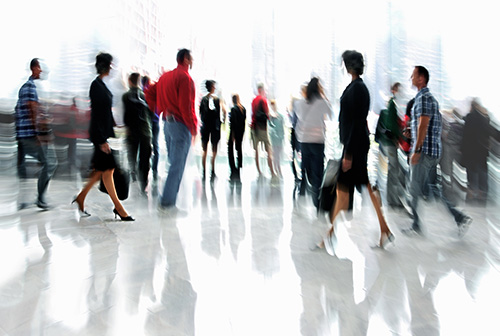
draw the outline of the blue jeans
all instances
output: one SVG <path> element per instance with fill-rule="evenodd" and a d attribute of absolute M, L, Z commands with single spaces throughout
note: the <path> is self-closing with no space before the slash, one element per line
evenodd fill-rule
<path fill-rule="evenodd" d="M 173 121 L 170 122 L 164 121 L 164 131 L 167 150 L 168 154 L 168 158 L 170 165 L 162 196 L 160 202 L 161 206 L 166 207 L 175 206 L 178 193 L 191 143 L 191 134 L 187 127 L 182 123 Z"/>
<path fill-rule="evenodd" d="M 302 170 L 305 174 L 308 180 L 311 185 L 311 193 L 313 201 L 314 206 L 318 209 L 319 203 L 319 191 L 323 179 L 324 165 L 324 144 L 314 143 L 301 143 L 302 161 Z M 303 177 L 303 184 L 304 182 L 304 175 Z"/>
<path fill-rule="evenodd" d="M 25 155 L 30 155 L 39 161 L 42 165 L 42 169 L 39 175 L 38 184 L 38 201 L 45 202 L 45 195 L 49 182 L 53 175 L 57 167 L 57 159 L 54 146 L 52 143 L 40 143 L 35 136 L 28 138 L 18 138 L 18 174 L 21 179 L 27 178 L 25 160 Z"/>
<path fill-rule="evenodd" d="M 466 216 L 463 213 L 456 209 L 454 205 L 445 197 L 443 196 L 439 180 L 437 174 L 437 165 L 439 162 L 439 158 L 434 158 L 422 152 L 419 162 L 415 165 L 411 165 L 410 195 L 412 195 L 411 207 L 414 218 L 413 221 L 413 229 L 420 230 L 420 223 L 417 211 L 418 201 L 423 195 L 426 187 L 430 188 L 430 192 L 435 198 L 435 199 L 443 202 L 454 217 L 457 224 Z"/>

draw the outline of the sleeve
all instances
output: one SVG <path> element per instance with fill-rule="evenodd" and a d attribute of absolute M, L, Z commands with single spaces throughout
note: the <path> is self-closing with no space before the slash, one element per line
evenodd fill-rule
<path fill-rule="evenodd" d="M 126 93 L 122 95 L 122 99 L 124 110 L 124 124 L 127 126 L 131 126 L 132 123 L 129 103 L 127 95 L 127 93 Z"/>
<path fill-rule="evenodd" d="M 192 135 L 197 135 L 197 119 L 195 113 L 194 105 L 195 95 L 194 83 L 189 77 L 183 76 L 179 82 L 179 107 L 182 114 L 186 121 L 186 125 L 190 131 Z"/>
<path fill-rule="evenodd" d="M 98 88 L 94 82 L 91 86 L 89 95 L 90 97 L 92 110 L 91 113 L 91 127 L 89 131 L 92 142 L 93 142 L 99 145 L 103 144 L 107 141 L 107 137 L 105 135 L 105 124 L 107 123 L 105 119 L 105 111 L 103 111 L 103 95 L 102 91 Z"/>

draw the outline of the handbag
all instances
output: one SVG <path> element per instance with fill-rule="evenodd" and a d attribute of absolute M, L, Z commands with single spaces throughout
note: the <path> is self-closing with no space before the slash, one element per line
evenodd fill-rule
<path fill-rule="evenodd" d="M 123 201 L 127 199 L 129 194 L 130 176 L 128 171 L 117 166 L 114 170 L 113 174 L 113 178 L 116 192 L 118 199 Z M 99 189 L 102 192 L 108 194 L 108 192 L 103 182 L 102 177 L 101 179 Z"/>
<path fill-rule="evenodd" d="M 330 212 L 335 202 L 336 196 L 336 189 L 338 173 L 341 168 L 341 161 L 339 160 L 330 159 L 327 164 L 324 173 L 322 184 L 320 189 L 319 198 L 319 208 L 326 212 Z"/>

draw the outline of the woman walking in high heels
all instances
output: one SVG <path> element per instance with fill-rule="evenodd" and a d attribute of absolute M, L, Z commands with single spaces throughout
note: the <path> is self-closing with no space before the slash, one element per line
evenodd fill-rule
<path fill-rule="evenodd" d="M 330 218 L 332 225 L 328 232 L 326 238 L 318 245 L 322 247 L 326 246 L 328 253 L 333 254 L 335 237 L 334 232 L 334 221 L 340 211 L 349 209 L 349 189 L 355 186 L 359 188 L 363 185 L 367 187 L 371 200 L 376 211 L 380 226 L 381 233 L 379 242 L 379 246 L 383 248 L 395 238 L 388 227 L 382 212 L 379 200 L 372 189 L 368 179 L 367 164 L 368 153 L 370 145 L 369 138 L 369 132 L 367 124 L 367 117 L 370 105 L 369 91 L 361 78 L 364 70 L 364 62 L 362 54 L 353 50 L 348 50 L 341 55 L 346 69 L 353 79 L 344 91 L 340 101 L 339 127 L 340 131 L 340 140 L 344 147 L 342 156 L 341 165 L 337 180 L 337 197 Z"/>
<path fill-rule="evenodd" d="M 134 221 L 135 219 L 128 214 L 118 199 L 115 188 L 113 177 L 114 170 L 117 166 L 109 145 L 107 141 L 108 137 L 115 137 L 113 126 L 114 122 L 112 112 L 112 94 L 103 81 L 103 78 L 110 74 L 111 64 L 113 59 L 111 55 L 106 53 L 99 53 L 96 57 L 96 68 L 98 76 L 92 83 L 90 88 L 91 114 L 89 133 L 91 142 L 94 144 L 94 153 L 92 159 L 92 163 L 93 171 L 88 182 L 73 201 L 77 203 L 81 216 L 91 216 L 85 209 L 84 204 L 86 196 L 94 184 L 102 178 L 105 187 L 115 207 L 113 210 L 115 217 L 119 216 L 122 221 Z"/>

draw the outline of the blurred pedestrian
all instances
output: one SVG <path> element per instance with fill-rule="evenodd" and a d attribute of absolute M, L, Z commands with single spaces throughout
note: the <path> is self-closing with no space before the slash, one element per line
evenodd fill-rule
<path fill-rule="evenodd" d="M 158 114 L 156 112 L 158 111 L 152 111 L 151 125 L 152 137 L 152 154 L 151 167 L 153 178 L 153 193 L 156 193 L 157 189 L 158 171 L 158 165 L 160 156 L 158 139 L 159 137 L 160 122 Z M 141 82 L 142 80 L 142 86 L 144 93 L 148 90 L 151 84 L 151 80 L 150 80 L 149 76 L 143 76 Z"/>
<path fill-rule="evenodd" d="M 198 122 L 195 111 L 195 86 L 189 72 L 193 64 L 193 58 L 189 49 L 181 49 L 177 54 L 177 68 L 171 71 L 164 73 L 156 83 L 150 87 L 146 94 L 146 98 L 151 110 L 157 109 L 158 113 L 162 113 L 164 121 L 164 132 L 170 166 L 159 205 L 160 210 L 170 211 L 174 212 L 177 208 L 175 206 L 190 147 L 194 142 L 198 127 Z"/>
<path fill-rule="evenodd" d="M 411 121 L 412 135 L 412 144 L 410 160 L 411 178 L 409 190 L 412 197 L 411 205 L 413 217 L 413 222 L 412 227 L 402 231 L 407 234 L 421 233 L 420 219 L 417 212 L 418 201 L 423 196 L 425 187 L 430 186 L 430 190 L 436 199 L 443 202 L 454 217 L 458 227 L 459 236 L 463 236 L 466 232 L 473 219 L 458 210 L 442 195 L 437 174 L 437 168 L 442 152 L 441 134 L 442 130 L 442 117 L 439 109 L 439 105 L 427 86 L 429 81 L 429 72 L 424 66 L 415 66 L 412 76 L 412 85 L 418 89 L 418 91 L 412 111 Z"/>
<path fill-rule="evenodd" d="M 273 155 L 273 167 L 276 174 L 280 177 L 282 177 L 281 164 L 281 159 L 283 151 L 284 133 L 284 119 L 282 115 L 278 110 L 276 105 L 276 101 L 274 100 L 270 100 L 270 104 L 271 108 L 270 113 L 270 118 L 268 123 L 269 129 L 269 135 L 272 147 Z"/>
<path fill-rule="evenodd" d="M 228 159 L 231 172 L 230 173 L 230 181 L 240 181 L 241 177 L 241 170 L 243 162 L 242 143 L 246 125 L 246 109 L 240 102 L 239 94 L 234 94 L 232 97 L 233 106 L 230 112 L 229 118 L 230 128 L 230 132 L 228 142 Z M 237 163 L 235 163 L 234 156 L 234 149 L 236 149 L 237 155 Z"/>
<path fill-rule="evenodd" d="M 90 88 L 91 116 L 89 132 L 90 139 L 94 146 L 94 153 L 92 159 L 92 165 L 93 171 L 88 182 L 73 201 L 77 203 L 81 216 L 91 216 L 85 209 L 84 204 L 87 194 L 95 183 L 102 179 L 104 185 L 115 207 L 112 212 L 123 221 L 134 221 L 135 219 L 128 214 L 119 200 L 116 191 L 113 176 L 114 171 L 117 167 L 117 163 L 107 140 L 111 137 L 116 137 L 113 128 L 115 123 L 113 118 L 112 107 L 113 95 L 104 82 L 103 79 L 111 73 L 113 56 L 107 53 L 99 53 L 96 57 L 96 61 L 95 65 L 98 75 L 92 83 Z"/>
<path fill-rule="evenodd" d="M 211 143 L 212 154 L 211 163 L 211 169 L 210 180 L 214 181 L 216 176 L 215 171 L 215 161 L 219 142 L 221 134 L 221 106 L 219 98 L 215 94 L 216 82 L 212 80 L 206 80 L 205 86 L 208 93 L 201 100 L 199 109 L 201 125 L 200 130 L 202 146 L 202 180 L 204 181 L 206 177 L 206 163 L 208 144 L 209 140 Z"/>
<path fill-rule="evenodd" d="M 252 108 L 251 133 L 252 141 L 255 152 L 255 159 L 257 170 L 260 177 L 262 175 L 259 163 L 259 144 L 262 142 L 267 153 L 267 159 L 272 178 L 276 177 L 273 167 L 273 158 L 272 149 L 269 138 L 267 126 L 269 118 L 269 109 L 266 97 L 265 89 L 263 83 L 259 83 L 257 86 L 258 94 L 252 102 Z"/>
<path fill-rule="evenodd" d="M 302 155 L 301 168 L 305 176 L 302 176 L 303 182 L 309 182 L 311 194 L 314 206 L 318 209 L 319 205 L 319 190 L 323 178 L 324 166 L 324 156 L 326 129 L 325 121 L 331 119 L 333 113 L 329 104 L 324 98 L 323 90 L 318 77 L 313 77 L 307 85 L 305 100 L 299 101 L 297 109 L 297 114 L 296 135 L 300 145 Z"/>
<path fill-rule="evenodd" d="M 38 58 L 33 58 L 30 63 L 31 75 L 26 83 L 19 89 L 18 100 L 15 108 L 16 126 L 16 135 L 18 143 L 18 174 L 20 179 L 27 179 L 25 156 L 30 155 L 39 161 L 42 165 L 42 169 L 39 175 L 37 187 L 38 193 L 36 203 L 38 207 L 44 210 L 48 210 L 52 207 L 46 202 L 46 192 L 50 181 L 57 167 L 57 160 L 54 145 L 50 135 L 50 127 L 43 123 L 49 121 L 42 114 L 42 110 L 40 106 L 36 86 L 34 81 L 39 79 L 42 72 L 40 62 Z M 24 208 L 27 204 L 21 204 L 20 208 Z"/>
<path fill-rule="evenodd" d="M 394 241 L 394 237 L 390 230 L 382 213 L 381 206 L 377 197 L 371 187 L 368 176 L 367 165 L 368 153 L 370 145 L 367 118 L 370 106 L 370 97 L 369 92 L 361 77 L 364 71 L 364 62 L 362 54 L 353 50 L 347 50 L 342 54 L 343 62 L 347 71 L 351 76 L 352 80 L 343 93 L 340 100 L 340 111 L 339 118 L 340 140 L 344 147 L 337 182 L 337 195 L 333 211 L 330 218 L 332 225 L 326 237 L 319 245 L 326 247 L 329 253 L 334 254 L 334 243 L 336 239 L 334 235 L 334 226 L 335 220 L 340 211 L 346 211 L 349 207 L 349 191 L 355 186 L 359 189 L 363 186 L 367 187 L 372 203 L 376 211 L 380 227 L 380 235 L 379 246 L 385 248 L 389 243 Z"/>
<path fill-rule="evenodd" d="M 129 91 L 122 95 L 122 99 L 124 106 L 124 122 L 127 127 L 127 134 L 126 141 L 127 145 L 129 162 L 132 174 L 136 175 L 139 181 L 141 195 L 146 195 L 146 188 L 148 184 L 148 179 L 150 167 L 150 161 L 152 150 L 152 131 L 151 120 L 153 117 L 153 113 L 149 108 L 146 102 L 144 94 L 139 86 L 140 74 L 135 72 L 131 74 L 128 79 Z M 139 155 L 139 162 L 136 161 Z"/>

